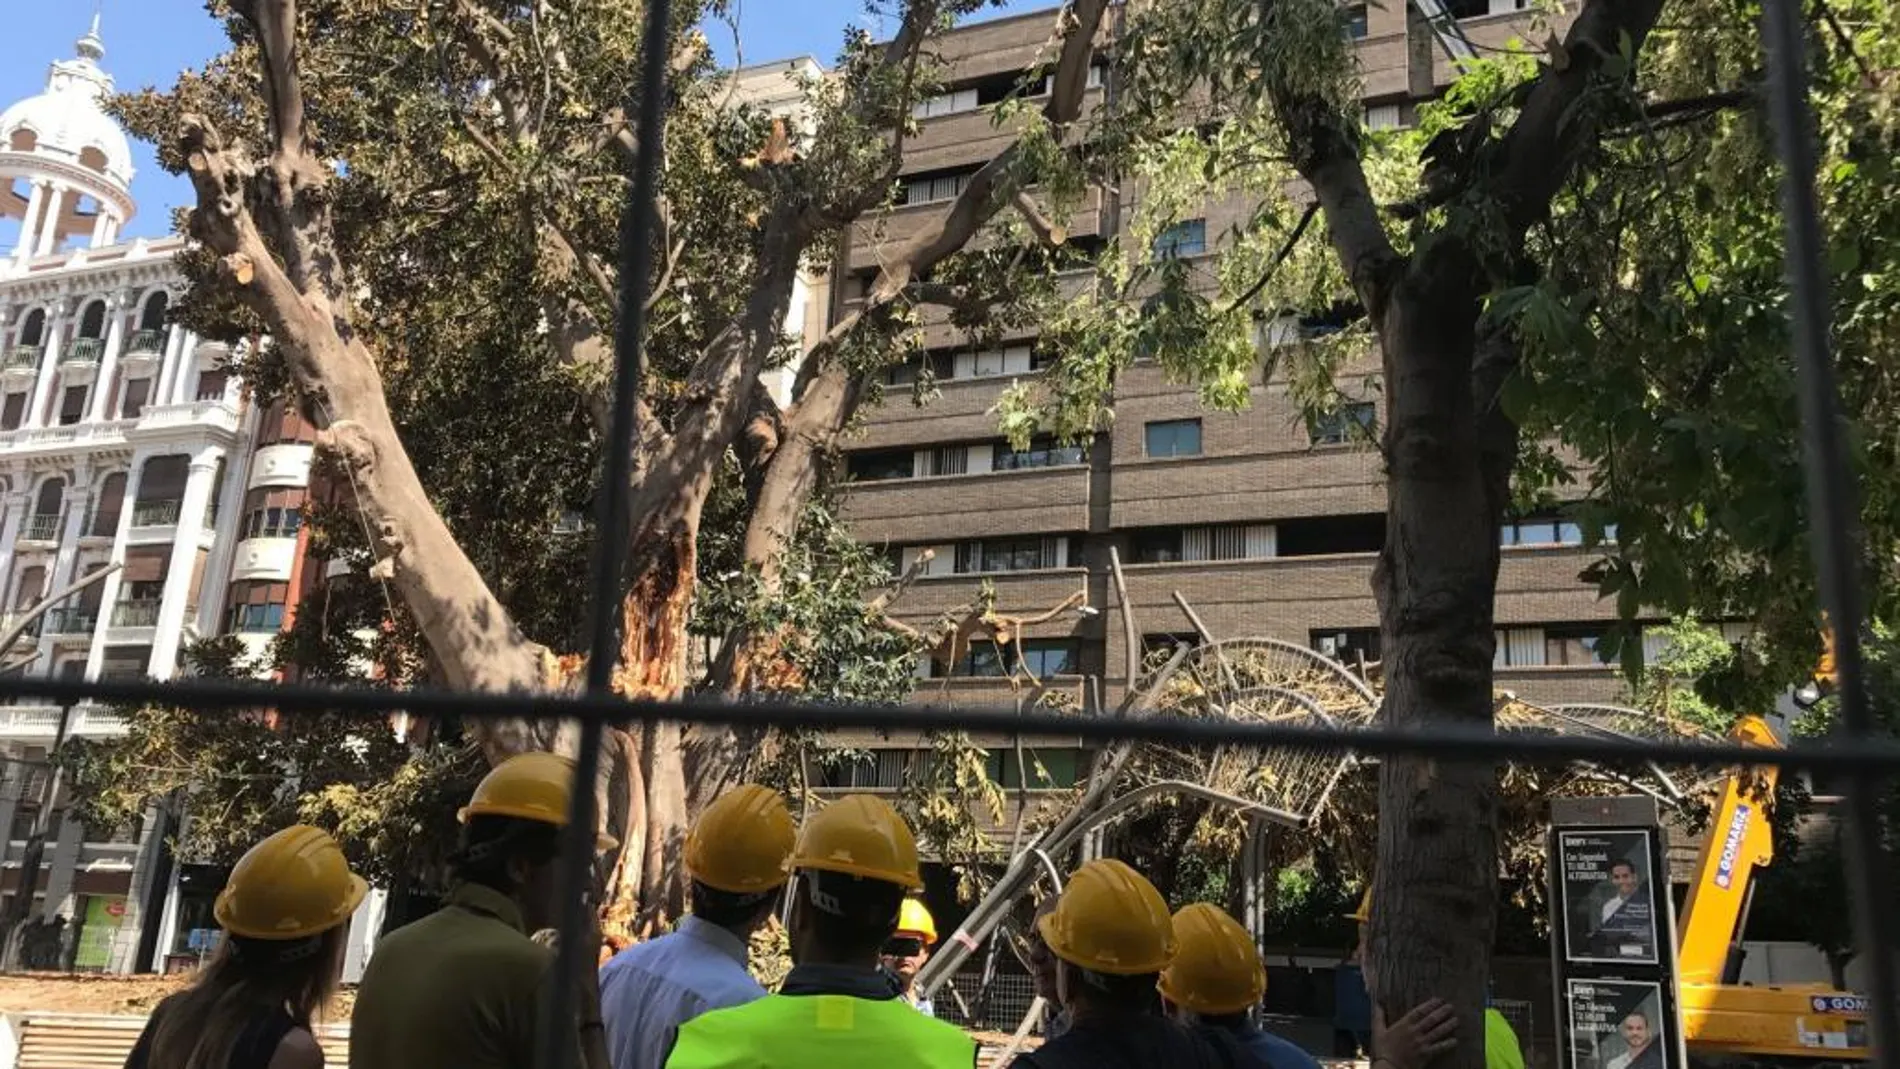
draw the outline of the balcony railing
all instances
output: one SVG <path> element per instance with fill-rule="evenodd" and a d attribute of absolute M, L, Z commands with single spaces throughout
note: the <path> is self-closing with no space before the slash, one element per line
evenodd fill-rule
<path fill-rule="evenodd" d="M 77 338 L 67 344 L 64 356 L 65 362 L 82 363 L 98 363 L 103 355 L 105 347 L 105 340 L 96 338 Z"/>
<path fill-rule="evenodd" d="M 182 501 L 177 499 L 140 502 L 134 505 L 132 526 L 163 526 L 174 525 L 178 522 Z"/>
<path fill-rule="evenodd" d="M 153 354 L 162 352 L 163 340 L 163 331 L 155 329 L 142 329 L 133 333 L 130 339 L 127 350 L 129 354 Z"/>
<path fill-rule="evenodd" d="M 16 345 L 7 351 L 4 365 L 6 369 L 31 368 L 36 366 L 42 354 L 41 347 L 33 345 Z"/>
<path fill-rule="evenodd" d="M 50 610 L 45 614 L 46 632 L 55 635 L 90 635 L 95 629 L 98 618 L 97 610 L 75 607 L 59 607 Z"/>
<path fill-rule="evenodd" d="M 26 540 L 41 541 L 54 541 L 58 538 L 60 518 L 56 513 L 29 516 L 24 525 L 21 538 Z"/>
<path fill-rule="evenodd" d="M 40 636 L 45 625 L 45 617 L 43 613 L 26 624 L 22 632 L 22 637 L 36 639 Z M 9 629 L 17 623 L 19 617 L 31 606 L 23 606 L 15 613 L 10 613 L 0 619 L 0 625 Z"/>
<path fill-rule="evenodd" d="M 143 599 L 120 602 L 114 606 L 111 619 L 112 626 L 133 628 L 142 627 L 155 627 L 158 620 L 161 603 L 159 599 Z"/>

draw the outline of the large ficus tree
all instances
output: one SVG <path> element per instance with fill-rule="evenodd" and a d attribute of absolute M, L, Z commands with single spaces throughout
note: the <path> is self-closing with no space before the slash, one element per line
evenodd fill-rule
<path fill-rule="evenodd" d="M 786 552 L 873 372 L 927 301 L 969 301 L 925 280 L 1003 212 L 1052 228 L 1033 197 L 1030 153 L 1013 146 L 982 172 L 944 216 L 896 251 L 866 298 L 810 354 L 793 405 L 780 412 L 760 384 L 760 372 L 794 357 L 782 319 L 801 270 L 825 263 L 841 231 L 890 201 L 915 103 L 936 90 L 930 39 L 985 0 L 903 0 L 887 5 L 898 31 L 887 44 L 848 34 L 836 77 L 804 87 L 811 123 L 784 123 L 733 102 L 731 84 L 712 69 L 697 25 L 722 4 L 678 4 L 668 33 L 664 138 L 639 145 L 632 122 L 644 5 L 636 0 L 496 3 L 485 0 L 212 0 L 231 32 L 232 51 L 171 89 L 122 99 L 120 110 L 196 188 L 186 321 L 217 337 L 268 336 L 243 369 L 261 396 L 286 396 L 320 427 L 319 453 L 359 507 L 376 579 L 403 603 L 438 683 L 479 692 L 574 686 L 582 597 L 611 597 L 620 607 L 614 689 L 629 698 L 675 698 L 685 689 L 703 510 L 735 465 L 747 489 L 739 561 L 758 607 L 783 590 Z M 622 590 L 580 592 L 579 549 L 549 550 L 554 504 L 586 510 L 605 438 L 619 300 L 615 240 L 633 161 L 645 152 L 662 157 L 654 284 L 642 299 L 649 319 Z M 731 781 L 754 748 L 722 732 L 657 723 L 611 733 L 600 786 L 604 819 L 623 844 L 611 892 L 658 913 L 678 908 L 677 842 L 692 808 Z M 458 470 L 453 502 L 435 500 L 407 451 L 391 406 L 431 408 L 454 422 L 544 419 L 564 435 L 478 431 L 464 465 L 495 464 L 495 501 L 469 491 L 484 473 Z M 1079 0 L 1051 19 L 1054 87 L 1038 111 L 1016 114 L 1021 146 L 1068 152 L 1106 0 Z M 737 694 L 789 677 L 784 614 L 739 611 L 711 686 Z M 525 749 L 572 745 L 562 725 L 500 721 L 475 728 L 491 761 Z M 514 579 L 548 584 L 545 594 L 491 587 L 497 553 L 517 548 L 538 563 Z M 532 631 L 507 606 L 532 605 Z M 513 376 L 524 386 L 522 410 L 509 399 Z M 462 543 L 474 531 L 489 568 Z"/>

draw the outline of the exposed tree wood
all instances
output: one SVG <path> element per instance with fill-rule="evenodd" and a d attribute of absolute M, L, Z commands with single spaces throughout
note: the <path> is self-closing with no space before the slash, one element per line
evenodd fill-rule
<path fill-rule="evenodd" d="M 448 684 L 471 689 L 504 690 L 534 687 L 542 682 L 541 647 L 522 636 L 431 505 L 393 427 L 376 363 L 350 328 L 330 224 L 326 165 L 309 153 L 295 56 L 295 0 L 256 0 L 238 8 L 258 33 L 273 137 L 270 156 L 258 160 L 240 143 L 227 143 L 207 117 L 188 117 L 181 147 L 199 201 L 190 223 L 191 236 L 230 262 L 243 263 L 241 298 L 270 327 L 273 343 L 285 351 L 289 373 L 320 429 L 318 448 L 336 457 L 349 473 L 378 555 L 378 571 L 402 594 Z"/>

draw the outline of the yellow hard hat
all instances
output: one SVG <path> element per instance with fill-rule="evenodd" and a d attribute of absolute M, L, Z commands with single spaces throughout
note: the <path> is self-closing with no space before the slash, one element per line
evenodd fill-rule
<path fill-rule="evenodd" d="M 1176 947 L 1172 921 L 1163 898 L 1148 880 L 1120 860 L 1103 859 L 1090 862 L 1075 872 L 1053 911 L 1040 919 L 1038 929 L 1051 952 L 1060 959 L 1093 972 L 1114 975 L 1135 975 L 1160 972 L 1172 959 Z"/>
<path fill-rule="evenodd" d="M 786 868 L 832 872 L 883 881 L 914 890 L 923 889 L 916 844 L 911 831 L 899 814 L 881 799 L 867 795 L 847 795 L 806 819 L 792 857 L 786 862 Z"/>
<path fill-rule="evenodd" d="M 1372 903 L 1372 888 L 1368 885 L 1355 912 L 1343 915 L 1344 918 L 1363 924 L 1368 922 Z"/>
<path fill-rule="evenodd" d="M 756 784 L 746 784 L 726 793 L 708 806 L 691 828 L 685 840 L 684 867 L 691 878 L 705 886 L 736 894 L 757 894 L 777 888 L 786 881 L 785 862 L 793 849 L 796 831 L 785 802 L 777 792 Z"/>
<path fill-rule="evenodd" d="M 351 871 L 341 849 L 329 834 L 315 827 L 296 825 L 273 834 L 250 848 L 236 864 L 214 904 L 214 917 L 225 930 L 237 936 L 263 940 L 295 940 L 313 936 L 347 922 L 368 891 L 366 882 Z"/>
<path fill-rule="evenodd" d="M 1173 929 L 1178 948 L 1172 961 L 1159 977 L 1159 990 L 1173 1003 L 1200 1014 L 1223 1015 L 1239 1013 L 1258 1004 L 1266 992 L 1266 973 L 1257 947 L 1249 933 L 1227 913 L 1212 904 L 1196 903 L 1184 908 L 1173 917 Z"/>
<path fill-rule="evenodd" d="M 934 945 L 938 938 L 933 917 L 923 902 L 913 898 L 906 898 L 901 905 L 897 928 L 895 934 L 920 937 L 926 946 Z"/>
<path fill-rule="evenodd" d="M 493 768 L 477 786 L 468 805 L 458 811 L 458 820 L 463 823 L 476 816 L 495 816 L 527 820 L 563 827 L 567 824 L 575 763 L 569 758 L 549 752 L 533 752 L 515 755 Z M 611 836 L 598 835 L 595 849 L 602 851 L 611 850 L 617 843 Z"/>

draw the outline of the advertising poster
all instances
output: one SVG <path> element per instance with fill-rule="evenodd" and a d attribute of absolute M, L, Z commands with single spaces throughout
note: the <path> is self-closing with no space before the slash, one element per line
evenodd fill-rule
<path fill-rule="evenodd" d="M 1650 831 L 1608 828 L 1603 830 L 1565 830 L 1558 834 L 1559 869 L 1558 878 L 1564 921 L 1564 951 L 1569 962 L 1641 965 L 1659 964 L 1659 925 L 1652 881 Z"/>
<path fill-rule="evenodd" d="M 1565 994 L 1570 1044 L 1570 1069 L 1680 1069 L 1674 1064 L 1672 1028 L 1664 1013 L 1661 985 L 1656 982 L 1596 979 L 1568 981 Z"/>

